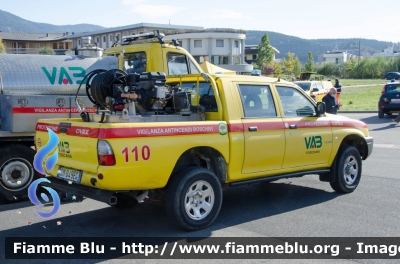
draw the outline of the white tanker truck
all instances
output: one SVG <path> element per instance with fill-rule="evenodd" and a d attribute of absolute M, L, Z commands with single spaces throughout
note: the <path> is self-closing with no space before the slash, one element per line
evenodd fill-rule
<path fill-rule="evenodd" d="M 0 186 L 0 194 L 3 198 L 14 199 L 26 194 L 30 183 L 39 176 L 32 166 L 35 153 L 33 148 L 36 121 L 41 118 L 80 117 L 75 100 L 78 89 L 86 74 L 94 70 L 101 69 L 108 70 L 118 68 L 118 58 L 113 56 L 93 58 L 86 58 L 79 56 L 28 55 L 0 54 Z M 78 101 L 85 105 L 88 112 L 96 111 L 96 108 L 87 107 L 93 105 L 85 94 L 85 88 L 83 84 L 78 96 Z"/>

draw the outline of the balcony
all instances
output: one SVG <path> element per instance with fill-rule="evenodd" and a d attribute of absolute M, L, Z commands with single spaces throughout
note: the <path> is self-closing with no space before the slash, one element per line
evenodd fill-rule
<path fill-rule="evenodd" d="M 39 49 L 37 48 L 6 48 L 6 53 L 9 54 L 39 54 Z M 54 49 L 55 55 L 65 55 L 65 52 L 69 49 Z"/>

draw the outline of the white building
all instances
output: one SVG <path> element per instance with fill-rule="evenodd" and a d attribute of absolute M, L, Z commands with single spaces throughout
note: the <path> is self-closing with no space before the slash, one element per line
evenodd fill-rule
<path fill-rule="evenodd" d="M 201 31 L 190 33 L 186 33 L 171 35 L 167 35 L 164 39 L 177 39 L 182 47 L 188 51 L 196 60 L 199 63 L 206 61 L 224 68 L 235 71 L 238 73 L 249 73 L 253 70 L 253 66 L 246 63 L 245 60 L 245 55 L 244 51 L 246 34 L 243 31 L 230 29 L 221 29 L 217 31 Z"/>
<path fill-rule="evenodd" d="M 390 47 L 385 48 L 382 52 L 376 53 L 371 56 L 375 57 L 395 57 L 400 56 L 400 51 L 398 51 L 394 50 L 394 45 L 393 45 Z"/>
<path fill-rule="evenodd" d="M 91 43 L 97 45 L 97 47 L 104 49 L 111 47 L 117 39 L 121 40 L 122 36 L 132 35 L 150 32 L 154 30 L 158 30 L 162 33 L 166 34 L 165 39 L 177 39 L 182 47 L 184 48 L 200 63 L 205 60 L 221 67 L 241 73 L 250 73 L 254 66 L 245 63 L 244 52 L 245 40 L 246 36 L 244 31 L 231 29 L 206 30 L 202 27 L 162 24 L 141 23 L 121 27 L 109 28 L 80 34 L 68 35 L 67 39 L 72 40 L 72 47 L 79 49 L 83 47 L 81 37 L 91 37 Z"/>
<path fill-rule="evenodd" d="M 158 30 L 161 32 L 172 32 L 176 33 L 190 31 L 204 30 L 204 27 L 185 26 L 164 24 L 143 23 L 134 24 L 125 26 L 110 28 L 94 31 L 82 33 L 76 33 L 72 35 L 68 35 L 66 39 L 72 40 L 72 44 L 73 48 L 82 48 L 84 44 L 80 41 L 82 37 L 91 37 L 91 43 L 98 45 L 96 46 L 103 49 L 110 48 L 117 40 L 121 42 L 122 36 L 134 35 L 144 33 L 153 32 L 153 30 Z"/>
<path fill-rule="evenodd" d="M 351 54 L 346 51 L 335 51 L 329 52 L 328 50 L 328 52 L 323 54 L 322 57 L 322 63 L 327 63 L 342 64 L 351 59 L 356 57 L 355 55 Z"/>

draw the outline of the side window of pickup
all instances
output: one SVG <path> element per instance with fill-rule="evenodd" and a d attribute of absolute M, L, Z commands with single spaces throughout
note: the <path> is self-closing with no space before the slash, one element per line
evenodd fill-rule
<path fill-rule="evenodd" d="M 205 111 L 208 112 L 218 112 L 216 101 L 213 90 L 210 84 L 211 83 L 203 82 L 199 82 L 199 87 L 197 87 L 197 83 L 189 82 L 185 83 L 182 83 L 182 91 L 190 92 L 191 93 L 192 103 L 194 105 L 201 105 L 205 107 Z"/>
<path fill-rule="evenodd" d="M 168 71 L 168 75 L 176 75 L 187 74 L 189 73 L 189 69 L 186 56 L 182 54 L 174 53 L 169 52 L 168 54 L 167 52 Z"/>
<path fill-rule="evenodd" d="M 276 111 L 269 86 L 253 85 L 243 84 L 239 84 L 238 86 L 241 97 L 242 104 L 244 112 L 244 117 L 276 117 Z"/>
<path fill-rule="evenodd" d="M 283 108 L 284 112 L 284 116 L 312 116 L 316 114 L 314 105 L 310 102 L 308 98 L 294 88 L 281 86 L 276 86 Z"/>
<path fill-rule="evenodd" d="M 137 73 L 145 72 L 146 70 L 146 53 L 144 52 L 136 52 L 134 53 L 125 53 L 124 56 L 124 69 L 128 74 L 136 72 Z"/>

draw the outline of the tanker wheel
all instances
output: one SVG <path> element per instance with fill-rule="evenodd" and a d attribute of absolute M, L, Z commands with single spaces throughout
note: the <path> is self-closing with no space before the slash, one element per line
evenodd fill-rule
<path fill-rule="evenodd" d="M 6 198 L 22 196 L 27 194 L 27 190 L 30 185 L 34 180 L 38 178 L 38 173 L 34 169 L 32 164 L 35 155 L 35 151 L 27 146 L 21 145 L 8 145 L 0 148 L 0 152 L 3 153 L 0 158 L 0 193 Z"/>
<path fill-rule="evenodd" d="M 177 173 L 168 184 L 166 200 L 166 210 L 168 215 L 178 224 L 186 230 L 196 230 L 204 228 L 212 224 L 219 214 L 222 202 L 222 191 L 221 184 L 216 175 L 210 170 L 200 167 L 190 167 Z"/>

